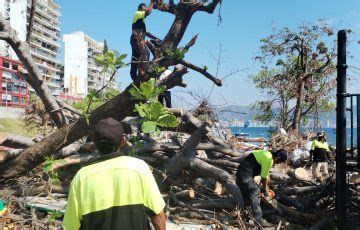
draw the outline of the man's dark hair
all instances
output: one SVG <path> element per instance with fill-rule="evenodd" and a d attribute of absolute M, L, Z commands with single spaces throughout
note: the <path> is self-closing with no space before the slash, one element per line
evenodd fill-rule
<path fill-rule="evenodd" d="M 95 126 L 94 134 L 93 137 L 94 143 L 97 148 L 101 154 L 108 154 L 116 151 L 120 148 L 121 141 L 124 137 L 124 133 L 123 128 L 121 123 L 112 118 L 105 118 L 107 119 L 100 120 Z"/>
<path fill-rule="evenodd" d="M 142 11 L 145 6 L 146 8 L 146 4 L 142 3 L 140 5 L 139 3 L 138 10 L 141 11 Z"/>
<path fill-rule="evenodd" d="M 273 158 L 278 158 L 281 163 L 286 161 L 287 159 L 287 152 L 285 150 L 281 149 L 281 150 L 274 151 L 272 152 Z"/>

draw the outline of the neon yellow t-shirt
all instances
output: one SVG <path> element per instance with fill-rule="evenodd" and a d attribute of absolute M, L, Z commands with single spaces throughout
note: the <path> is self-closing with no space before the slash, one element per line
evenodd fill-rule
<path fill-rule="evenodd" d="M 328 143 L 326 141 L 322 142 L 318 141 L 319 140 L 314 140 L 312 143 L 311 150 L 315 150 L 316 148 L 325 149 L 326 151 L 330 151 Z"/>
<path fill-rule="evenodd" d="M 273 160 L 271 152 L 264 150 L 255 150 L 257 151 L 253 151 L 253 155 L 254 155 L 256 160 L 261 166 L 261 172 L 260 176 L 263 178 L 267 179 L 269 176 L 269 171 L 273 164 Z"/>
<path fill-rule="evenodd" d="M 159 214 L 163 209 L 165 204 L 155 180 L 149 167 L 144 161 L 136 158 L 126 156 L 122 156 L 82 168 L 76 175 L 71 184 L 66 211 L 63 223 L 65 229 L 96 229 L 107 228 L 101 224 L 106 224 L 107 227 L 113 223 L 113 225 L 122 223 L 123 229 L 146 229 L 147 220 L 145 211 L 148 210 L 155 214 Z M 94 223 L 102 223 L 96 226 Z"/>
<path fill-rule="evenodd" d="M 133 17 L 132 23 L 136 23 L 140 18 L 140 20 L 143 19 L 141 20 L 145 19 L 146 15 L 146 12 L 144 11 L 136 11 Z"/>

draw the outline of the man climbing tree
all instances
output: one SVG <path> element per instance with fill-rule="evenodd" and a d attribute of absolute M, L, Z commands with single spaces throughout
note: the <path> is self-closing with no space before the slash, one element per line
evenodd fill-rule
<path fill-rule="evenodd" d="M 132 49 L 131 69 L 130 72 L 131 77 L 134 82 L 139 81 L 139 77 L 143 76 L 146 70 L 147 63 L 145 62 L 149 60 L 150 53 L 146 44 L 145 37 L 146 36 L 156 41 L 156 43 L 160 43 L 161 40 L 154 36 L 146 30 L 145 18 L 150 15 L 153 9 L 154 5 L 154 0 L 151 0 L 150 4 L 147 8 L 146 4 L 142 3 L 138 6 L 138 10 L 134 14 L 132 22 L 132 33 L 131 37 L 130 42 Z"/>

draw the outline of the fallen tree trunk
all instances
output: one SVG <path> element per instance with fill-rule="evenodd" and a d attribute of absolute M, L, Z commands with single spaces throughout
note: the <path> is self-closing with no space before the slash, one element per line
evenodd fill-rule
<path fill-rule="evenodd" d="M 18 149 L 30 147 L 32 145 L 36 143 L 31 139 L 31 138 L 14 134 L 6 133 L 0 133 L 0 145 L 1 145 L 12 148 Z"/>
<path fill-rule="evenodd" d="M 19 156 L 4 163 L 0 169 L 0 177 L 6 178 L 27 172 L 28 171 L 40 164 L 44 161 L 44 157 L 60 151 L 61 149 L 70 144 L 91 133 L 95 124 L 100 120 L 104 118 L 111 117 L 121 121 L 126 117 L 132 114 L 134 109 L 134 103 L 128 90 L 133 86 L 129 86 L 122 93 L 98 108 L 91 113 L 88 124 L 85 118 L 81 118 L 75 122 L 68 125 L 54 132 L 39 142 L 31 146 L 22 152 Z M 179 67 L 175 70 L 174 74 L 165 81 L 167 88 L 173 88 L 186 72 L 186 67 Z"/>
<path fill-rule="evenodd" d="M 21 149 L 12 149 L 8 150 L 0 150 L 0 164 L 8 159 L 16 157 L 21 151 L 24 151 Z"/>

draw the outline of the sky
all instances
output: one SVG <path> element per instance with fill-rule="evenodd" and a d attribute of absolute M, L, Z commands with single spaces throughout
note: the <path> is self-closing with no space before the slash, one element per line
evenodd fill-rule
<path fill-rule="evenodd" d="M 180 46 L 186 44 L 194 35 L 199 34 L 197 42 L 186 55 L 185 59 L 190 61 L 199 66 L 205 65 L 209 66 L 209 72 L 215 75 L 217 67 L 215 57 L 219 55 L 220 46 L 222 47 L 220 68 L 218 73 L 219 79 L 235 71 L 239 71 L 226 79 L 222 87 L 213 86 L 212 82 L 196 72 L 191 72 L 184 77 L 187 88 L 176 88 L 172 90 L 175 106 L 188 107 L 196 106 L 199 98 L 208 98 L 213 105 L 248 105 L 264 97 L 254 86 L 249 78 L 250 74 L 255 74 L 259 69 L 259 64 L 253 58 L 259 53 L 260 39 L 266 37 L 272 33 L 274 27 L 280 28 L 285 26 L 295 28 L 306 23 L 313 23 L 320 19 L 325 19 L 337 29 L 349 28 L 354 32 L 349 39 L 352 42 L 349 49 L 354 58 L 350 60 L 352 66 L 360 66 L 360 46 L 357 42 L 360 38 L 360 0 L 341 1 L 337 0 L 303 0 L 299 1 L 279 0 L 224 0 L 221 9 L 222 23 L 218 26 L 218 10 L 212 15 L 201 12 L 196 13 L 192 19 Z M 130 61 L 131 49 L 129 41 L 131 33 L 131 21 L 138 4 L 147 1 L 139 0 L 78 0 L 74 1 L 66 0 L 57 0 L 62 8 L 62 35 L 76 31 L 82 31 L 95 39 L 99 41 L 107 40 L 109 48 L 128 54 L 128 61 Z M 154 11 L 146 20 L 148 31 L 160 38 L 164 38 L 172 23 L 175 16 L 162 12 Z M 124 89 L 131 81 L 128 67 L 119 71 L 118 80 L 120 88 Z M 349 84 L 349 92 L 360 92 L 360 82 L 356 84 Z M 355 76 L 352 81 L 356 82 L 359 77 Z M 63 52 L 60 58 L 63 58 Z"/>

